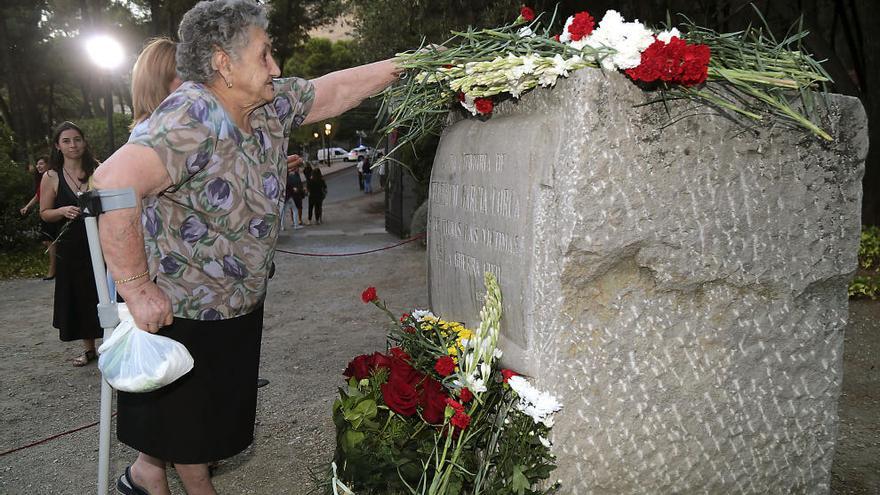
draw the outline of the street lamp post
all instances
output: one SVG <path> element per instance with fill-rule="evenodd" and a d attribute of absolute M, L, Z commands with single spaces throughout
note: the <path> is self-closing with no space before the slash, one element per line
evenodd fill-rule
<path fill-rule="evenodd" d="M 90 58 L 99 68 L 104 69 L 105 85 L 105 107 L 108 129 L 109 154 L 113 153 L 115 146 L 113 124 L 113 106 L 111 77 L 112 71 L 119 67 L 123 61 L 124 57 L 124 53 L 121 45 L 114 39 L 105 35 L 99 35 L 93 37 L 86 41 L 86 49 Z"/>
<path fill-rule="evenodd" d="M 329 144 L 329 137 L 331 133 L 332 125 L 329 123 L 325 123 L 324 128 L 324 133 L 327 137 L 327 141 Z M 328 151 L 325 155 L 328 166 L 330 165 L 330 160 L 329 153 Z"/>

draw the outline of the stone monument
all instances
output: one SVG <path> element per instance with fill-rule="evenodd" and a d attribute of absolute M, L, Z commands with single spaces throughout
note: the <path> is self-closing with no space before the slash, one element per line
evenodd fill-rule
<path fill-rule="evenodd" d="M 803 131 L 780 127 L 747 129 L 711 108 L 680 102 L 671 105 L 671 115 L 692 114 L 672 121 L 662 105 L 638 106 L 651 98 L 620 74 L 584 68 L 550 90 L 536 90 L 518 101 L 501 104 L 490 120 L 462 119 L 446 129 L 437 153 L 430 185 L 429 282 L 432 309 L 445 316 L 472 324 L 478 320 L 484 270 L 496 273 L 503 292 L 502 346 L 506 366 L 532 376 L 536 385 L 559 396 L 565 407 L 556 417 L 553 437 L 564 493 L 827 493 L 837 430 L 843 336 L 847 315 L 847 284 L 856 267 L 860 222 L 861 180 L 868 143 L 865 112 L 857 99 L 830 94 L 828 129 L 836 139 L 828 144 Z"/>

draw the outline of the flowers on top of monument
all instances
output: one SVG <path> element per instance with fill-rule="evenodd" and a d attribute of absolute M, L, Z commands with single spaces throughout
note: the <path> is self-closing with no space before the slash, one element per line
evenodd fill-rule
<path fill-rule="evenodd" d="M 550 494 L 559 486 L 541 487 L 555 467 L 549 438 L 552 413 L 559 410 L 558 401 L 525 383 L 515 388 L 504 383 L 505 378 L 497 362 L 500 352 L 496 347 L 501 315 L 501 294 L 493 275 L 486 274 L 487 292 L 478 327 L 471 329 L 459 322 L 443 319 L 426 310 L 414 310 L 399 317 L 387 312 L 393 323 L 388 335 L 388 351 L 357 356 L 347 365 L 344 376 L 348 379 L 332 409 L 337 433 L 337 446 L 334 461 L 334 485 L 364 495 L 370 493 L 420 493 L 436 495 L 456 493 L 488 494 L 517 493 Z M 377 296 L 372 303 L 388 312 Z"/>
<path fill-rule="evenodd" d="M 686 98 L 719 109 L 734 117 L 767 125 L 781 124 L 803 128 L 826 140 L 832 137 L 818 125 L 822 106 L 816 103 L 816 92 L 831 80 L 821 64 L 812 57 L 802 43 L 808 33 L 795 31 L 780 42 L 760 26 L 733 33 L 719 33 L 686 20 L 676 27 L 653 28 L 637 20 L 627 21 L 620 12 L 608 9 L 597 23 L 590 12 L 579 12 L 567 18 L 561 32 L 553 27 L 553 19 L 545 26 L 542 22 L 543 13 L 529 20 L 522 10 L 511 25 L 481 30 L 473 29 L 457 32 L 439 48 L 433 46 L 397 55 L 398 64 L 410 75 L 385 91 L 383 109 L 389 122 L 383 129 L 384 133 L 398 132 L 397 147 L 405 146 L 425 134 L 437 134 L 446 123 L 445 109 L 457 103 L 472 115 L 485 118 L 491 115 L 498 103 L 508 98 L 517 98 L 538 87 L 553 87 L 560 77 L 567 77 L 574 71 L 589 67 L 623 72 L 644 90 L 661 92 L 660 97 L 649 97 L 648 103 Z"/>

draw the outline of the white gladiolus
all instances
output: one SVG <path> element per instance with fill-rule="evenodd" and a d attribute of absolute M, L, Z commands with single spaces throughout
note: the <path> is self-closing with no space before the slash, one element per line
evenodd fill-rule
<path fill-rule="evenodd" d="M 542 436 L 540 436 L 539 439 L 540 442 L 544 447 L 549 448 L 551 447 L 551 442 L 546 438 Z"/>
<path fill-rule="evenodd" d="M 478 114 L 478 112 L 474 103 L 475 99 L 469 95 L 465 94 L 464 99 L 460 102 L 463 107 L 470 112 L 474 116 Z"/>
<path fill-rule="evenodd" d="M 551 415 L 563 407 L 556 398 L 548 393 L 540 391 L 535 388 L 522 376 L 513 376 L 508 380 L 508 384 L 518 396 L 519 400 L 516 406 L 517 409 L 529 416 L 537 423 L 543 423 L 548 427 L 552 427 L 553 421 Z"/>

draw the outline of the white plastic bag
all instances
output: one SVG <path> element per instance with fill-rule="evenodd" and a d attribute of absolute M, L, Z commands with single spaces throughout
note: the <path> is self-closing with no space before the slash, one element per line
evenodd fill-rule
<path fill-rule="evenodd" d="M 120 322 L 107 340 L 99 348 L 99 368 L 110 385 L 117 390 L 129 392 L 149 392 L 171 383 L 191 370 L 194 362 L 192 357 L 184 345 L 170 338 L 140 330 L 135 324 L 133 318 L 123 302 L 118 305 Z"/>

